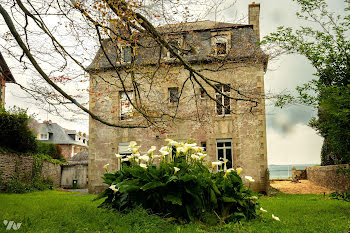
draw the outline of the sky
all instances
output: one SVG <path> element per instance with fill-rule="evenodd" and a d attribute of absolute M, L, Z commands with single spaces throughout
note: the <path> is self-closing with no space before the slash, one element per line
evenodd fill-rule
<path fill-rule="evenodd" d="M 320 153 L 323 139 L 312 129 L 306 125 L 311 117 L 316 115 L 316 111 L 310 107 L 302 106 L 287 106 L 282 109 L 272 106 L 272 104 L 267 104 L 266 109 L 267 133 L 267 142 L 268 164 L 320 164 Z M 265 75 L 265 92 L 278 93 L 288 91 L 293 92 L 296 86 L 305 83 L 313 78 L 314 69 L 304 57 L 296 55 L 286 55 L 275 61 L 269 63 L 268 69 Z M 261 4 L 260 15 L 260 28 L 261 38 L 276 30 L 280 26 L 289 26 L 294 27 L 301 25 L 301 21 L 297 19 L 295 13 L 298 8 L 296 4 L 290 0 L 263 0 L 255 2 Z M 40 121 L 49 120 L 60 124 L 62 127 L 88 133 L 88 117 L 79 120 L 75 119 L 68 121 L 45 112 L 26 99 L 21 97 L 23 94 L 20 88 L 12 84 L 8 84 L 6 90 L 6 107 L 15 105 L 24 108 L 28 108 L 28 114 L 36 114 L 36 119 Z M 242 0 L 237 0 L 234 9 L 230 8 L 221 14 L 221 18 L 216 19 L 220 21 L 234 22 L 234 17 L 246 17 L 248 13 L 248 5 L 252 1 Z M 334 12 L 340 12 L 345 8 L 345 3 L 340 0 L 327 1 Z M 24 79 L 19 73 L 14 73 L 15 78 Z M 0 32 L 4 32 L 4 27 L 0 27 Z M 0 26 L 3 23 L 0 18 Z M 9 64 L 11 69 L 11 60 Z"/>

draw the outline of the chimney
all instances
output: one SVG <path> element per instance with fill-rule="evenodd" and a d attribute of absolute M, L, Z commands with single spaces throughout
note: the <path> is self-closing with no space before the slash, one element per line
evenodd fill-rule
<path fill-rule="evenodd" d="M 249 4 L 249 10 L 248 8 L 249 14 L 249 24 L 253 25 L 253 29 L 256 35 L 257 41 L 260 42 L 260 33 L 259 24 L 260 8 L 260 4 L 258 3 L 252 2 L 252 4 Z"/>

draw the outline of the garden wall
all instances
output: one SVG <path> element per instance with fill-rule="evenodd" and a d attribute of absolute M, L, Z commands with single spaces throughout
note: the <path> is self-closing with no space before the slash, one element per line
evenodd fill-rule
<path fill-rule="evenodd" d="M 85 162 L 69 164 L 62 165 L 61 188 L 73 188 L 73 180 L 77 180 L 77 188 L 81 189 L 86 188 L 87 188 L 88 184 L 88 165 L 87 161 Z"/>
<path fill-rule="evenodd" d="M 338 168 L 350 168 L 349 164 L 344 164 L 342 165 L 332 165 L 326 166 L 308 167 L 307 170 L 307 176 L 308 180 L 318 185 L 331 189 L 341 191 L 346 191 L 350 186 L 350 178 L 345 176 L 341 173 L 337 173 Z"/>
<path fill-rule="evenodd" d="M 16 174 L 18 174 L 24 182 L 27 181 L 29 182 L 31 180 L 33 167 L 33 156 L 29 155 L 17 153 L 5 152 L 0 152 L 0 184 L 2 189 L 3 184 L 8 182 Z M 41 178 L 48 178 L 52 179 L 54 185 L 60 185 L 61 179 L 61 166 L 58 164 L 54 164 L 44 160 L 41 172 Z"/>

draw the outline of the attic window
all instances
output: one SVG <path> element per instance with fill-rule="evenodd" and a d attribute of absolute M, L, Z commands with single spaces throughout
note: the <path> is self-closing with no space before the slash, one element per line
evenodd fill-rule
<path fill-rule="evenodd" d="M 176 53 L 179 53 L 179 48 L 180 44 L 178 39 L 170 39 L 168 42 L 168 43 L 173 49 Z M 171 51 L 167 51 L 167 58 L 175 58 L 175 56 L 171 53 L 169 52 Z"/>
<path fill-rule="evenodd" d="M 40 139 L 43 140 L 47 140 L 48 139 L 48 135 L 46 134 L 40 134 Z"/>
<path fill-rule="evenodd" d="M 214 44 L 215 48 L 214 48 L 216 56 L 217 55 L 224 55 L 228 53 L 229 46 L 228 45 L 228 36 L 224 35 L 214 36 Z"/>
<path fill-rule="evenodd" d="M 227 54 L 227 50 L 226 45 L 228 44 L 224 43 L 216 43 L 217 55 L 220 55 Z"/>

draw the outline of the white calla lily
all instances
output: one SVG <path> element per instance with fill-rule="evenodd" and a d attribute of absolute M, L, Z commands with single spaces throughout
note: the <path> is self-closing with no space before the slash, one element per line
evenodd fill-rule
<path fill-rule="evenodd" d="M 180 169 L 181 168 L 175 167 L 174 168 L 174 174 L 176 174 Z"/>
<path fill-rule="evenodd" d="M 261 207 L 260 210 L 261 213 L 266 213 L 268 211 L 266 210 Z"/>
<path fill-rule="evenodd" d="M 115 187 L 117 186 L 115 185 L 111 185 L 109 188 L 114 191 L 115 194 L 118 190 L 119 192 L 119 189 Z"/>
<path fill-rule="evenodd" d="M 279 217 L 275 216 L 273 215 L 275 214 L 272 214 L 272 218 L 277 221 L 280 221 Z"/>
<path fill-rule="evenodd" d="M 240 166 L 238 169 L 237 167 L 237 171 L 236 169 L 238 175 L 240 175 L 243 170 Z"/>
<path fill-rule="evenodd" d="M 248 183 L 253 183 L 255 180 L 250 176 L 245 176 L 245 180 L 246 179 L 250 182 Z"/>
<path fill-rule="evenodd" d="M 141 167 L 145 169 L 147 169 L 147 165 L 142 163 L 141 162 L 140 167 Z"/>

